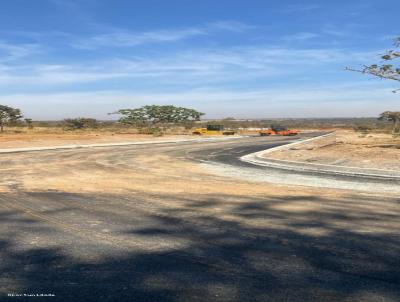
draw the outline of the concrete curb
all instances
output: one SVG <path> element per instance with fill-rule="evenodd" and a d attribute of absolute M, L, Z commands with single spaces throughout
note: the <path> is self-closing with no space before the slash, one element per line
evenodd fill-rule
<path fill-rule="evenodd" d="M 334 135 L 334 131 L 330 133 L 325 134 L 315 137 L 314 137 L 307 139 L 299 140 L 292 143 L 287 144 L 273 148 L 262 151 L 260 151 L 253 154 L 266 154 L 271 153 L 275 151 L 287 149 L 291 148 L 293 146 L 298 145 L 303 143 L 321 139 L 322 138 L 323 138 Z"/>
<path fill-rule="evenodd" d="M 400 172 L 381 169 L 375 169 L 354 167 L 336 166 L 338 165 L 319 164 L 307 163 L 294 161 L 280 160 L 263 157 L 264 155 L 275 151 L 288 149 L 295 145 L 319 139 L 333 135 L 335 133 L 330 133 L 309 139 L 297 141 L 296 142 L 273 148 L 249 154 L 241 157 L 240 159 L 245 162 L 251 163 L 256 165 L 296 172 L 316 173 L 331 176 L 338 176 L 357 177 L 380 180 L 391 180 L 400 181 Z"/>
<path fill-rule="evenodd" d="M 197 138 L 189 139 L 170 140 L 150 141 L 124 142 L 118 143 L 110 143 L 96 144 L 80 145 L 76 144 L 72 145 L 48 146 L 44 147 L 39 147 L 17 148 L 12 148 L 0 149 L 0 154 L 18 153 L 44 151 L 59 150 L 78 149 L 87 148 L 110 147 L 127 146 L 136 145 L 159 144 L 171 144 L 185 142 L 201 142 L 218 141 L 222 141 L 234 139 L 239 139 L 244 136 L 237 136 L 233 137 L 214 138 L 212 137 L 195 139 Z"/>

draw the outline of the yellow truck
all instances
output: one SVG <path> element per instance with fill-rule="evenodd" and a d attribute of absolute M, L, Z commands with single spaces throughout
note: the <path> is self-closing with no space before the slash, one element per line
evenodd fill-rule
<path fill-rule="evenodd" d="M 234 135 L 235 133 L 235 131 L 231 130 L 225 130 L 224 126 L 222 125 L 207 125 L 206 127 L 200 128 L 195 129 L 192 133 L 196 135 Z"/>

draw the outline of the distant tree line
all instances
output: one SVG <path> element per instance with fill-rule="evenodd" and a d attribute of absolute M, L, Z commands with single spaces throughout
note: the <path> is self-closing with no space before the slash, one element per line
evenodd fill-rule
<path fill-rule="evenodd" d="M 193 128 L 195 122 L 202 126 L 209 124 L 223 124 L 225 127 L 235 129 L 254 127 L 265 128 L 274 123 L 280 123 L 293 128 L 305 128 L 309 127 L 320 128 L 352 128 L 356 130 L 365 131 L 376 129 L 386 129 L 388 121 L 392 123 L 392 131 L 396 134 L 400 132 L 400 112 L 387 111 L 382 113 L 378 120 L 370 118 L 348 119 L 305 119 L 237 120 L 231 117 L 220 120 L 208 121 L 200 121 L 204 114 L 193 109 L 168 105 L 163 106 L 149 105 L 134 109 L 122 109 L 110 114 L 117 114 L 121 116 L 118 121 L 119 127 L 113 121 L 101 121 L 91 118 L 70 118 L 66 119 L 61 122 L 35 122 L 28 118 L 24 119 L 20 109 L 2 105 L 0 105 L 0 131 L 3 132 L 5 126 L 14 126 L 23 125 L 29 128 L 36 126 L 46 127 L 50 126 L 55 127 L 61 127 L 65 130 L 69 131 L 100 128 L 133 127 L 138 129 L 139 133 L 154 134 L 160 134 L 167 128 L 175 126 L 185 127 L 187 129 Z"/>
<path fill-rule="evenodd" d="M 121 115 L 119 122 L 124 125 L 134 126 L 138 128 L 142 128 L 151 127 L 159 129 L 172 125 L 181 125 L 189 128 L 192 127 L 194 122 L 199 120 L 205 114 L 193 109 L 168 105 L 148 105 L 134 109 L 122 109 L 110 114 L 116 114 Z M 3 133 L 5 125 L 10 126 L 21 124 L 23 116 L 20 109 L 2 105 L 0 105 L 0 128 Z M 97 128 L 100 124 L 98 120 L 91 118 L 81 118 L 72 118 L 64 119 L 61 124 L 65 130 L 76 130 Z M 25 118 L 24 123 L 30 128 L 34 127 L 32 119 Z"/>

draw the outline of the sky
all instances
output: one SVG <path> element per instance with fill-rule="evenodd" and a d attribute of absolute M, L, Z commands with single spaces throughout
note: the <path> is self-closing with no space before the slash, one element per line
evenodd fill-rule
<path fill-rule="evenodd" d="M 393 39 L 400 34 L 398 20 L 399 0 L 278 0 L 30 0 L 0 0 L 0 104 L 21 108 L 25 116 L 38 120 L 54 120 L 73 117 L 116 118 L 107 114 L 125 108 L 136 108 L 147 104 L 172 105 L 193 108 L 205 113 L 207 118 L 235 117 L 240 118 L 361 117 L 375 116 L 386 110 L 400 111 L 400 93 L 391 93 L 399 84 L 344 70 L 346 66 L 357 68 L 380 61 L 380 55 L 393 46 Z"/>

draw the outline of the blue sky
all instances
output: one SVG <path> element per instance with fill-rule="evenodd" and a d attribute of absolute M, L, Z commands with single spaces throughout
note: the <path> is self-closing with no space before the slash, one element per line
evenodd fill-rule
<path fill-rule="evenodd" d="M 384 110 L 400 110 L 400 93 L 392 94 L 397 82 L 383 81 L 368 76 L 344 71 L 345 66 L 357 67 L 379 61 L 379 55 L 392 46 L 393 38 L 400 33 L 398 22 L 400 2 L 392 0 L 313 1 L 237 0 L 141 0 L 1 0 L 0 5 L 0 103 L 21 108 L 27 116 L 37 119 L 57 119 L 80 116 L 100 118 L 108 118 L 107 113 L 123 108 L 133 108 L 147 104 L 171 104 L 195 108 L 206 113 L 209 118 L 233 116 L 239 118 L 375 116 Z"/>

